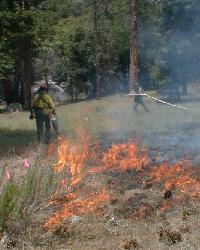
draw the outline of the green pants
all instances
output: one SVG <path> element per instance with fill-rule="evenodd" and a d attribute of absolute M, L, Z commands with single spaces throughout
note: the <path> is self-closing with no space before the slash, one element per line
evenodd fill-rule
<path fill-rule="evenodd" d="M 143 99 L 144 98 L 139 98 L 135 100 L 134 101 L 134 106 L 133 107 L 136 112 L 137 112 L 137 109 L 140 104 L 144 109 L 146 112 L 150 112 L 149 111 Z"/>
<path fill-rule="evenodd" d="M 41 111 L 40 110 L 36 110 L 35 112 L 36 114 L 36 118 L 37 134 L 37 138 L 40 143 L 44 143 L 48 144 L 51 137 L 51 121 L 49 116 L 45 114 Z M 45 126 L 45 131 L 44 129 Z"/>

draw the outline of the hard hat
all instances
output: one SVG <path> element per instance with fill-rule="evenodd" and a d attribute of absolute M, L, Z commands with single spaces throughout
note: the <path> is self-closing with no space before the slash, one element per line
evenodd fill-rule
<path fill-rule="evenodd" d="M 39 89 L 42 90 L 48 90 L 49 88 L 46 82 L 41 82 L 39 85 Z"/>

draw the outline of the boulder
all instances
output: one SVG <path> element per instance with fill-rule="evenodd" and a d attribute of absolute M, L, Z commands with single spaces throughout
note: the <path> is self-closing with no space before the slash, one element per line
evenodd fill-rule
<path fill-rule="evenodd" d="M 7 106 L 7 105 L 6 101 L 5 101 L 1 99 L 0 100 L 0 113 L 3 113 L 5 110 Z"/>
<path fill-rule="evenodd" d="M 56 105 L 60 105 L 65 104 L 70 101 L 70 97 L 69 96 L 65 91 L 63 87 L 64 85 L 59 86 L 56 82 L 49 81 L 49 93 L 53 100 Z M 36 94 L 39 89 L 39 87 L 42 82 L 37 82 L 32 88 L 32 96 Z"/>
<path fill-rule="evenodd" d="M 69 101 L 69 97 L 62 87 L 59 86 L 54 84 L 55 83 L 50 83 L 49 86 L 49 93 L 52 97 L 56 105 L 61 105 L 67 103 Z"/>
<path fill-rule="evenodd" d="M 23 111 L 23 107 L 22 104 L 18 103 L 12 103 L 6 106 L 8 107 L 5 108 L 5 112 L 8 113 L 16 112 L 17 111 L 21 111 L 19 112 Z"/>

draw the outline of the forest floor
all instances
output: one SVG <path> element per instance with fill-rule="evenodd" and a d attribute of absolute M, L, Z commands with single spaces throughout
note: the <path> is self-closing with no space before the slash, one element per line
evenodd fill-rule
<path fill-rule="evenodd" d="M 131 98 L 118 95 L 104 98 L 98 101 L 87 101 L 56 108 L 61 131 L 61 138 L 58 147 L 61 153 L 57 153 L 57 143 L 53 143 L 49 149 L 39 147 L 35 141 L 35 123 L 28 119 L 28 113 L 18 113 L 8 116 L 0 117 L 0 151 L 1 157 L 0 164 L 16 169 L 25 159 L 29 159 L 31 167 L 37 160 L 42 167 L 50 165 L 56 167 L 62 185 L 57 187 L 56 193 L 50 203 L 45 199 L 33 209 L 28 221 L 22 223 L 22 219 L 16 223 L 9 222 L 11 226 L 7 225 L 7 232 L 13 239 L 15 249 L 132 249 L 200 249 L 200 243 L 199 229 L 200 223 L 200 173 L 198 168 L 200 161 L 200 126 L 199 122 L 200 112 L 198 107 L 199 97 L 193 89 L 179 104 L 192 110 L 183 110 L 157 103 L 152 100 L 145 99 L 151 112 L 147 113 L 140 107 L 137 113 L 134 112 Z M 74 174 L 71 168 L 67 171 L 63 170 L 63 166 L 61 156 L 66 153 L 64 160 L 68 161 L 68 165 L 75 163 L 77 169 Z M 0 244 L 7 244 L 1 240 Z M 61 146 L 65 145 L 65 151 Z M 25 225 L 20 229 L 21 224 Z"/>

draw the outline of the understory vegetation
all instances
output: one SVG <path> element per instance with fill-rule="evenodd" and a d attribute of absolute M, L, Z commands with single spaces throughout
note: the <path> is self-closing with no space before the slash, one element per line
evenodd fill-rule
<path fill-rule="evenodd" d="M 100 73 L 101 95 L 105 95 L 119 91 L 127 92 L 129 73 L 130 53 L 131 1 L 127 0 L 122 1 L 114 0 L 88 1 L 76 0 L 70 1 L 40 0 L 36 1 L 1 1 L 0 6 L 0 53 L 1 57 L 0 68 L 0 96 L 9 102 L 21 102 L 25 99 L 30 98 L 30 93 L 23 97 L 23 86 L 42 80 L 51 80 L 64 87 L 67 93 L 71 95 L 72 99 L 76 97 L 77 93 L 84 93 L 90 97 L 95 97 L 96 79 L 96 55 L 98 57 Z M 138 0 L 137 7 L 138 31 L 138 51 L 139 55 L 138 76 L 142 86 L 146 89 L 159 89 L 165 86 L 175 88 L 182 85 L 185 94 L 188 81 L 199 79 L 199 72 L 198 67 L 200 55 L 199 45 L 199 1 L 175 0 L 155 1 Z M 96 50 L 98 45 L 98 55 Z M 94 31 L 95 24 L 96 34 Z"/>
<path fill-rule="evenodd" d="M 169 247 L 173 249 L 182 246 L 196 247 L 199 243 L 198 229 L 199 225 L 199 203 L 197 198 L 179 201 L 178 197 L 185 197 L 177 188 L 163 194 L 163 183 L 151 183 L 147 177 L 152 172 L 151 166 L 158 166 L 164 161 L 169 161 L 170 165 L 186 156 L 186 164 L 191 158 L 193 166 L 198 166 L 198 157 L 199 145 L 195 139 L 199 133 L 198 118 L 199 110 L 195 109 L 198 96 L 191 95 L 183 100 L 185 106 L 194 110 L 192 111 L 184 111 L 156 103 L 145 98 L 151 113 L 146 113 L 140 109 L 138 114 L 132 111 L 132 98 L 117 96 L 103 98 L 101 101 L 91 101 L 67 105 L 58 108 L 58 115 L 61 128 L 61 137 L 69 142 L 73 161 L 78 155 L 78 165 L 84 159 L 84 155 L 72 152 L 86 152 L 85 147 L 96 155 L 95 159 L 87 160 L 81 172 L 82 177 L 78 185 L 70 186 L 70 173 L 66 171 L 62 172 L 55 172 L 55 164 L 59 162 L 57 146 L 61 146 L 62 141 L 49 147 L 40 147 L 36 144 L 31 146 L 30 142 L 23 148 L 20 140 L 13 150 L 1 158 L 1 190 L 0 205 L 1 227 L 1 239 L 0 244 L 4 247 L 35 249 L 63 249 L 66 245 L 71 249 L 101 249 L 101 241 L 106 242 L 104 249 L 116 249 L 116 245 L 121 249 L 141 248 L 146 249 L 165 249 Z M 102 173 L 86 174 L 96 161 L 102 160 L 102 154 L 117 147 L 126 147 L 121 145 L 131 145 L 131 138 L 141 148 L 145 147 L 150 160 L 144 173 L 129 169 L 130 162 L 124 165 L 123 160 L 127 153 L 121 151 L 116 159 L 128 169 L 122 171 L 117 168 L 121 165 L 116 164 L 116 169 L 110 169 L 109 164 L 113 164 L 114 158 L 105 165 L 108 170 Z M 33 132 L 34 125 L 26 118 L 27 113 L 20 113 L 20 117 L 16 117 L 16 122 L 13 126 L 13 137 L 18 135 L 14 133 L 19 130 L 18 126 L 23 119 L 22 129 L 29 129 Z M 194 175 L 194 170 L 181 173 L 181 176 L 189 178 Z M 4 130 L 9 127 L 9 119 L 1 122 L 1 129 Z M 66 208 L 69 213 L 73 213 L 70 217 L 65 211 L 64 216 L 58 211 Z M 168 209 L 162 212 L 162 205 L 164 201 L 169 205 Z M 51 227 L 45 227 L 45 223 L 50 222 L 50 217 L 55 225 Z M 140 207 L 145 209 L 145 216 L 137 212 Z M 196 173 L 195 178 L 190 187 L 194 184 L 200 173 Z M 179 173 L 171 179 L 179 178 Z M 95 208 L 92 207 L 93 202 L 97 202 Z M 105 193 L 104 189 L 108 189 L 110 194 Z M 139 155 L 143 154 L 141 149 Z M 146 185 L 142 184 L 145 180 Z"/>
<path fill-rule="evenodd" d="M 0 0 L 0 7 L 0 249 L 72 250 L 161 249 L 200 249 L 199 225 L 200 209 L 200 128 L 199 124 L 200 76 L 200 0 L 24 0 Z M 47 89 L 56 106 L 54 116 L 49 115 L 49 122 L 52 126 L 49 144 L 41 144 L 36 141 L 36 122 L 27 111 L 30 107 L 31 98 L 41 84 Z M 138 82 L 146 94 L 126 94 L 133 91 Z M 36 114 L 45 112 L 48 104 L 44 100 L 43 108 L 35 104 Z M 36 102 L 43 101 L 42 97 L 39 93 Z"/>

